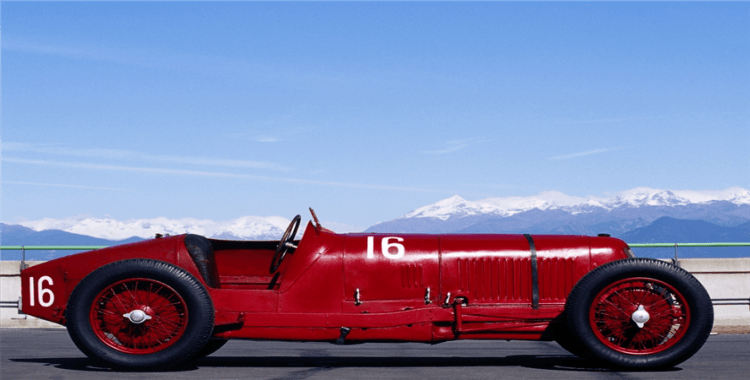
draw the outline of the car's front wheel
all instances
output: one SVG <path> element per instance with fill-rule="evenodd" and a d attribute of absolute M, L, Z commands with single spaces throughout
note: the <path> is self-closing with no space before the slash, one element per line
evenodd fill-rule
<path fill-rule="evenodd" d="M 201 350 L 195 355 L 194 359 L 199 359 L 210 355 L 214 353 L 223 347 L 228 341 L 227 339 L 217 338 L 211 338 Z"/>
<path fill-rule="evenodd" d="M 165 262 L 142 259 L 135 259 L 111 263 L 96 270 L 83 279 L 76 287 L 69 298 L 66 314 L 68 331 L 73 341 L 87 356 L 113 367 L 131 369 L 153 369 L 170 367 L 184 362 L 194 357 L 207 343 L 212 333 L 214 310 L 209 294 L 199 281 L 184 270 Z"/>
<path fill-rule="evenodd" d="M 669 263 L 651 259 L 639 258 L 611 262 L 592 271 L 579 281 L 569 295 L 565 311 L 566 319 L 573 345 L 580 349 L 581 354 L 616 367 L 639 369 L 655 369 L 672 367 L 688 359 L 702 347 L 709 335 L 713 324 L 713 307 L 709 296 L 699 281 L 686 271 Z"/>

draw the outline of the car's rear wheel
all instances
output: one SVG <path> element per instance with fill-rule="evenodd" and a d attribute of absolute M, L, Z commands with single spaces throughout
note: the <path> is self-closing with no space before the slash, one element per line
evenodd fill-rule
<path fill-rule="evenodd" d="M 618 367 L 648 369 L 666 368 L 674 366 L 690 358 L 704 344 L 710 333 L 713 323 L 713 310 L 710 298 L 700 282 L 683 269 L 662 261 L 640 258 L 613 262 L 596 269 L 581 279 L 571 292 L 566 305 L 565 313 L 573 347 L 581 348 L 579 354 Z"/>
<path fill-rule="evenodd" d="M 194 357 L 208 342 L 212 332 L 214 311 L 210 297 L 205 289 L 197 279 L 185 271 L 168 263 L 152 260 L 136 259 L 116 262 L 104 266 L 91 273 L 78 284 L 71 295 L 66 313 L 68 331 L 75 344 L 88 356 L 113 367 L 136 369 L 164 368 L 182 363 Z"/>

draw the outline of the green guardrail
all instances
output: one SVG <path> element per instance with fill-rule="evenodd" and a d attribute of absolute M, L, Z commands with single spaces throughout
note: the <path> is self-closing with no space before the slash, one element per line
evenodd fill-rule
<path fill-rule="evenodd" d="M 674 262 L 677 263 L 678 257 L 678 247 L 737 247 L 750 246 L 750 243 L 746 243 L 740 242 L 732 243 L 724 242 L 718 243 L 641 243 L 627 244 L 632 248 L 670 248 L 674 247 Z"/>
<path fill-rule="evenodd" d="M 0 250 L 54 250 L 90 250 L 101 249 L 109 246 L 0 246 Z"/>
<path fill-rule="evenodd" d="M 21 269 L 27 268 L 25 253 L 26 250 L 75 250 L 86 251 L 99 249 L 103 248 L 107 248 L 109 246 L 46 246 L 38 245 L 36 246 L 0 246 L 0 250 L 19 250 L 22 252 L 21 265 Z"/>

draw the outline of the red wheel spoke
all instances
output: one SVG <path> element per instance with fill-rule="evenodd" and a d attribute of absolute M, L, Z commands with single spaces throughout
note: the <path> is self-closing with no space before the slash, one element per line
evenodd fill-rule
<path fill-rule="evenodd" d="M 171 308 L 167 310 L 173 310 L 174 308 L 175 307 L 180 305 L 179 301 L 174 303 L 171 303 L 159 306 L 151 306 L 152 309 L 157 310 L 161 310 L 165 308 Z"/>
<path fill-rule="evenodd" d="M 157 344 L 162 344 L 166 341 L 165 337 L 171 337 L 163 333 L 162 331 L 158 336 L 154 334 L 149 335 L 149 339 L 150 339 L 152 343 L 151 342 L 152 345 Z"/>
<path fill-rule="evenodd" d="M 140 292 L 138 281 L 135 281 L 132 288 L 132 292 L 133 298 L 135 305 L 139 305 L 142 304 L 140 294 L 141 296 L 141 290 Z"/>
<path fill-rule="evenodd" d="M 609 309 L 613 308 L 621 313 L 625 315 L 629 318 L 630 316 L 631 315 L 624 310 L 610 301 L 609 300 L 605 300 L 603 301 L 612 308 Z"/>
<path fill-rule="evenodd" d="M 622 326 L 627 324 L 629 320 L 624 320 L 621 318 L 600 318 L 597 323 L 600 329 L 609 329 L 618 328 L 616 329 L 622 328 Z"/>
<path fill-rule="evenodd" d="M 632 301 L 627 298 L 620 292 L 616 292 L 615 295 L 629 304 L 633 306 L 638 306 L 632 302 Z"/>
<path fill-rule="evenodd" d="M 120 317 L 122 316 L 119 313 L 111 311 L 112 310 L 103 309 L 105 310 L 98 310 L 98 314 L 99 313 L 103 315 L 105 315 L 103 314 Z"/>
<path fill-rule="evenodd" d="M 157 317 L 158 318 L 158 322 L 162 324 L 168 324 L 175 327 L 179 327 L 181 324 L 178 322 L 172 321 L 168 319 L 159 318 Z"/>
<path fill-rule="evenodd" d="M 135 303 L 135 298 L 132 293 L 130 289 L 127 285 L 123 285 L 123 286 L 125 290 L 125 294 L 126 292 L 129 297 L 128 298 L 132 301 L 131 304 L 134 303 Z"/>
<path fill-rule="evenodd" d="M 668 303 L 665 298 L 655 298 L 652 302 L 648 303 L 644 302 L 642 304 L 646 309 L 656 307 L 659 305 L 663 305 L 668 304 Z"/>
<path fill-rule="evenodd" d="M 172 332 L 173 331 L 168 330 L 163 326 L 160 324 L 153 324 L 149 327 L 160 333 L 165 336 L 169 336 Z"/>
<path fill-rule="evenodd" d="M 669 315 L 673 313 L 673 310 L 671 309 L 667 310 L 665 310 L 658 312 L 654 313 L 650 313 L 652 319 L 661 317 L 665 315 Z"/>
<path fill-rule="evenodd" d="M 146 300 L 147 301 L 147 305 L 149 305 L 153 304 L 156 296 L 156 293 L 153 288 L 154 286 L 153 282 L 149 283 L 149 292 L 147 296 L 148 296 Z"/>
<path fill-rule="evenodd" d="M 640 300 L 638 302 L 639 305 L 643 305 L 645 299 L 651 294 L 653 294 L 651 292 L 653 289 L 653 284 L 643 284 L 643 289 L 645 289 L 649 291 L 644 291 L 642 295 Z"/>
<path fill-rule="evenodd" d="M 122 301 L 118 293 L 115 292 L 114 288 L 112 288 L 111 291 L 113 295 L 110 299 L 116 301 L 117 305 L 121 306 L 121 310 L 125 310 L 128 308 L 127 307 Z"/>
<path fill-rule="evenodd" d="M 661 342 L 666 340 L 668 335 L 658 330 L 648 329 L 647 329 L 643 331 L 652 337 L 651 341 L 657 342 Z"/>

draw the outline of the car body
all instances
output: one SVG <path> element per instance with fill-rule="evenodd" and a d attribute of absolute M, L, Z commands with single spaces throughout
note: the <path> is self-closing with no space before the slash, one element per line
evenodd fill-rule
<path fill-rule="evenodd" d="M 173 365 L 214 352 L 229 338 L 299 341 L 325 341 L 343 344 L 356 342 L 399 341 L 435 343 L 459 339 L 494 339 L 555 340 L 576 355 L 598 359 L 612 366 L 640 368 L 669 367 L 687 359 L 704 344 L 714 320 L 710 298 L 698 281 L 685 271 L 666 262 L 634 258 L 626 242 L 607 236 L 468 234 L 450 235 L 358 233 L 338 235 L 315 222 L 308 223 L 300 240 L 293 240 L 301 220 L 297 215 L 280 241 L 220 241 L 190 234 L 160 238 L 76 254 L 25 269 L 22 273 L 22 312 L 67 326 L 74 343 L 87 355 L 113 367 L 148 369 Z"/>

